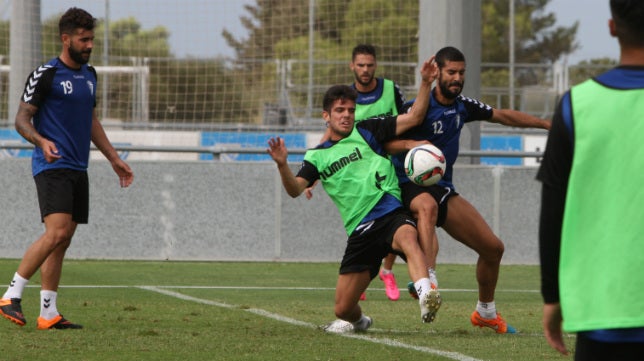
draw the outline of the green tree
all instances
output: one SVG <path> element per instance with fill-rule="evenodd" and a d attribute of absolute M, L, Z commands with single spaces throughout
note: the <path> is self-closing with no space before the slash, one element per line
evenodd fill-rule
<path fill-rule="evenodd" d="M 571 86 L 598 75 L 618 65 L 617 59 L 605 58 L 597 58 L 599 59 L 584 60 L 576 65 L 569 68 L 569 83 Z"/>
<path fill-rule="evenodd" d="M 9 54 L 10 45 L 9 41 L 10 25 L 10 21 L 0 21 L 0 54 L 5 56 L 5 59 L 3 63 L 6 62 Z"/>
<path fill-rule="evenodd" d="M 169 39 L 170 33 L 166 28 L 160 26 L 149 30 L 144 30 L 136 19 L 132 17 L 111 21 L 109 28 L 109 48 L 110 64 L 120 57 L 125 58 L 128 63 L 130 57 L 171 57 Z M 51 16 L 43 21 L 42 30 L 43 55 L 47 60 L 60 54 L 60 40 L 58 28 L 58 23 L 62 12 Z M 92 57 L 93 62 L 97 63 L 103 56 L 104 33 L 105 23 L 103 19 L 98 19 L 97 25 L 93 32 L 95 36 Z"/>
<path fill-rule="evenodd" d="M 514 15 L 515 63 L 525 63 L 551 65 L 563 56 L 577 50 L 579 46 L 575 39 L 578 27 L 578 21 L 569 27 L 556 26 L 556 17 L 554 13 L 549 13 L 544 10 L 551 0 L 515 0 Z M 493 63 L 508 63 L 510 55 L 510 0 L 482 0 L 482 62 Z M 550 67 L 544 66 L 517 66 L 514 72 L 513 85 L 518 88 L 530 86 L 544 85 L 543 81 L 549 78 Z M 481 83 L 483 87 L 506 89 L 509 85 L 509 69 L 504 67 L 492 67 L 481 70 Z M 483 96 L 482 100 L 501 107 L 510 106 L 506 103 L 507 97 L 501 98 L 502 102 L 498 103 L 495 96 L 494 99 Z"/>
<path fill-rule="evenodd" d="M 253 103 L 245 105 L 252 108 L 250 119 L 261 123 L 261 116 L 265 110 L 283 106 L 283 87 L 279 86 L 274 63 L 276 47 L 279 42 L 288 39 L 297 39 L 309 33 L 308 10 L 308 3 L 300 0 L 256 0 L 256 5 L 245 5 L 245 10 L 249 13 L 239 19 L 249 35 L 246 39 L 239 39 L 226 29 L 221 32 L 230 47 L 235 50 L 238 61 L 237 65 L 232 71 L 236 73 L 238 81 L 242 83 L 242 91 L 246 99 L 254 99 Z M 303 53 L 302 47 L 297 52 Z M 283 47 L 282 52 L 286 51 Z"/>
<path fill-rule="evenodd" d="M 109 31 L 109 66 L 119 66 L 146 65 L 148 70 L 147 77 L 148 114 L 151 122 L 185 123 L 196 124 L 200 123 L 229 122 L 247 123 L 253 119 L 256 109 L 246 105 L 247 100 L 237 85 L 238 71 L 230 68 L 223 59 L 197 60 L 193 59 L 181 60 L 174 59 L 169 46 L 169 31 L 162 26 L 144 30 L 139 21 L 131 17 L 110 22 Z M 110 73 L 99 71 L 99 103 L 105 98 L 107 102 L 108 118 L 120 119 L 127 122 L 140 122 L 142 119 L 134 119 L 134 86 L 138 85 L 138 74 L 124 73 Z M 58 31 L 58 21 L 62 13 L 44 19 L 42 26 L 43 62 L 59 55 L 61 46 Z M 95 37 L 91 63 L 95 65 L 102 65 L 103 61 L 105 28 L 104 20 L 99 19 L 94 32 Z M 0 26 L 0 54 L 9 54 L 9 21 L 1 21 Z M 108 84 L 106 97 L 101 94 L 104 84 Z M 6 104 L 6 90 L 2 103 Z"/>
<path fill-rule="evenodd" d="M 110 57 L 171 57 L 169 40 L 170 32 L 164 27 L 160 26 L 147 30 L 143 30 L 139 22 L 134 17 L 129 17 L 112 22 L 109 27 L 109 51 Z M 104 40 L 104 22 L 100 22 L 95 31 L 96 36 L 95 45 L 95 49 L 97 56 L 102 56 Z"/>
<path fill-rule="evenodd" d="M 356 0 L 341 2 L 334 0 L 317 0 L 314 15 L 314 73 L 316 90 L 321 91 L 329 84 L 350 82 L 353 78 L 347 70 L 351 49 L 360 42 L 376 44 L 379 49 L 379 62 L 416 62 L 417 3 L 406 0 Z M 289 65 L 289 78 L 294 86 L 289 92 L 290 107 L 304 108 L 308 94 L 305 88 L 309 81 L 309 71 L 307 62 L 309 57 L 309 3 L 301 1 L 257 0 L 255 4 L 244 7 L 249 14 L 240 18 L 249 35 L 246 40 L 236 38 L 226 29 L 222 34 L 228 43 L 235 51 L 238 59 L 243 61 L 248 88 L 257 89 L 257 80 L 252 74 L 263 74 L 263 84 L 271 89 L 282 89 L 279 78 L 268 79 L 266 74 L 274 74 L 266 60 L 295 61 Z M 263 91 L 258 94 L 264 99 L 260 104 L 280 102 L 280 99 L 269 99 L 275 92 Z M 407 66 L 404 81 L 413 84 L 414 79 L 413 68 Z M 380 75 L 386 74 L 386 66 L 378 68 Z M 401 38 L 400 33 L 408 34 Z"/>
<path fill-rule="evenodd" d="M 551 0 L 515 0 L 515 61 L 526 63 L 553 63 L 563 56 L 577 50 L 579 46 L 575 39 L 578 26 L 578 21 L 569 27 L 556 26 L 556 17 L 554 13 L 546 13 L 545 8 Z M 483 0 L 482 5 L 482 62 L 507 62 L 509 58 L 510 7 L 509 0 Z"/>
<path fill-rule="evenodd" d="M 156 59 L 150 62 L 150 71 L 152 75 L 150 91 L 150 117 L 158 122 L 177 123 L 210 123 L 214 121 L 247 123 L 251 115 L 244 105 L 245 99 L 232 91 L 236 80 L 234 73 L 228 70 L 223 61 L 215 60 L 199 60 L 195 59 L 177 60 Z"/>
<path fill-rule="evenodd" d="M 317 0 L 316 4 L 315 21 L 315 32 L 323 39 L 347 46 L 357 42 L 370 42 L 390 51 L 383 52 L 379 59 L 395 61 L 416 61 L 415 53 L 399 49 L 415 47 L 417 42 L 418 2 L 406 0 L 351 0 L 340 2 L 336 0 Z M 256 0 L 256 5 L 246 5 L 245 10 L 249 13 L 239 18 L 249 35 L 247 39 L 236 38 L 225 28 L 222 33 L 227 42 L 236 52 L 238 58 L 273 58 L 275 45 L 285 40 L 308 35 L 308 2 L 291 0 Z M 517 62 L 534 63 L 553 63 L 562 56 L 577 50 L 579 46 L 575 39 L 578 26 L 577 22 L 570 27 L 556 26 L 556 15 L 544 11 L 550 0 L 515 0 L 515 57 Z M 507 62 L 509 51 L 509 0 L 482 0 L 482 26 L 481 33 L 483 62 Z M 298 54 L 303 54 L 300 48 Z"/>
<path fill-rule="evenodd" d="M 514 0 L 515 63 L 543 64 L 547 65 L 552 64 L 562 57 L 575 51 L 580 47 L 575 40 L 578 27 L 578 21 L 569 27 L 556 26 L 556 17 L 554 13 L 548 13 L 544 10 L 551 0 Z M 508 63 L 510 53 L 510 0 L 482 0 L 482 49 L 481 60 L 485 63 Z M 549 79 L 550 67 L 521 66 L 515 68 L 513 85 L 517 88 L 542 84 L 544 80 Z M 481 73 L 481 85 L 490 88 L 507 88 L 509 84 L 509 70 L 503 66 L 483 69 Z M 482 97 L 482 100 L 498 106 L 508 106 L 508 104 L 497 104 L 496 99 Z"/>
<path fill-rule="evenodd" d="M 348 62 L 350 50 L 356 44 L 362 42 L 375 44 L 379 50 L 379 63 L 392 62 L 415 63 L 417 59 L 418 1 L 400 0 L 317 0 L 314 19 L 315 43 L 314 55 L 316 79 L 326 79 L 330 82 L 351 82 L 351 77 L 344 64 L 338 65 L 330 62 L 342 60 Z M 235 51 L 238 59 L 298 59 L 307 62 L 309 37 L 308 2 L 287 0 L 257 0 L 255 4 L 244 7 L 248 13 L 240 18 L 249 35 L 247 39 L 236 38 L 226 29 L 222 33 L 227 42 Z M 577 49 L 578 45 L 575 41 L 578 22 L 569 27 L 556 26 L 555 14 L 544 11 L 550 0 L 515 0 L 515 62 L 550 64 Z M 506 63 L 509 58 L 509 0 L 482 0 L 482 62 Z M 482 79 L 484 86 L 508 87 L 508 69 L 491 69 L 483 70 Z M 526 68 L 515 72 L 515 81 L 517 86 L 533 85 L 544 79 L 546 70 Z M 309 74 L 307 66 L 301 64 L 291 72 L 292 81 L 298 84 L 307 84 Z M 406 71 L 391 72 L 391 77 L 404 84 L 413 84 L 415 71 L 408 66 Z M 248 74 L 253 74 L 253 66 L 261 68 L 261 64 L 245 65 Z M 389 69 L 380 66 L 379 73 L 384 76 Z M 297 103 L 305 100 L 298 92 Z M 249 75 L 248 84 L 257 85 Z M 275 87 L 275 81 L 265 83 Z"/>
<path fill-rule="evenodd" d="M 248 60 L 263 60 L 273 58 L 275 44 L 283 39 L 289 39 L 308 34 L 309 29 L 308 22 L 308 3 L 300 0 L 256 0 L 256 5 L 244 5 L 245 10 L 250 14 L 239 19 L 248 32 L 248 39 L 236 39 L 234 35 L 226 29 L 222 30 L 222 35 L 230 46 L 235 50 L 238 58 Z"/>
<path fill-rule="evenodd" d="M 109 47 L 108 51 L 109 57 L 108 64 L 112 66 L 133 66 L 132 58 L 164 58 L 171 57 L 169 40 L 170 32 L 162 26 L 147 30 L 142 29 L 141 24 L 134 18 L 130 17 L 111 22 L 109 28 Z M 108 117 L 119 119 L 140 121 L 140 119 L 133 119 L 132 109 L 133 89 L 132 74 L 99 74 L 99 81 L 109 84 L 106 97 L 107 101 Z M 60 37 L 58 33 L 58 22 L 62 13 L 51 16 L 43 21 L 42 41 L 44 61 L 60 55 Z M 101 65 L 104 52 L 105 34 L 105 22 L 100 18 L 94 31 L 94 45 L 91 63 L 95 65 Z M 150 78 L 150 89 L 167 89 L 169 78 L 152 74 Z M 98 99 L 103 99 L 100 95 Z M 99 91 L 103 90 L 102 86 Z"/>

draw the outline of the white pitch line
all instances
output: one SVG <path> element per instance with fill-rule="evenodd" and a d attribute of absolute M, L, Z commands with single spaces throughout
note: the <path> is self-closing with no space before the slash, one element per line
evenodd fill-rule
<path fill-rule="evenodd" d="M 140 286 L 136 288 L 138 288 L 155 292 L 163 294 L 169 296 L 185 300 L 203 304 L 220 307 L 224 308 L 231 309 L 237 308 L 238 307 L 233 305 L 202 299 L 193 297 L 176 292 L 166 290 L 158 288 L 154 286 Z"/>
<path fill-rule="evenodd" d="M 160 289 L 197 289 L 248 290 L 284 290 L 307 291 L 335 291 L 335 287 L 281 287 L 259 286 L 198 286 L 176 285 L 158 285 L 156 286 L 150 286 Z M 133 285 L 61 285 L 60 288 L 130 288 L 134 287 L 143 288 L 149 286 Z M 497 289 L 496 293 L 536 293 L 541 292 L 538 290 L 509 290 Z M 457 289 L 442 288 L 439 290 L 443 293 L 457 292 L 478 292 L 478 289 Z M 367 291 L 384 291 L 384 288 L 368 288 Z M 29 288 L 40 288 L 40 285 L 28 285 Z M 402 292 L 406 292 L 408 290 L 406 289 L 398 289 Z"/>
<path fill-rule="evenodd" d="M 230 309 L 237 309 L 290 324 L 310 328 L 319 328 L 318 326 L 311 323 L 301 321 L 260 309 L 243 309 L 235 305 L 228 304 L 194 297 L 186 295 L 176 292 L 152 286 L 138 286 L 138 288 L 188 301 Z M 378 338 L 361 334 L 346 333 L 348 334 L 336 334 L 339 336 L 350 338 L 358 339 L 378 344 L 414 350 L 429 354 L 440 356 L 457 361 L 483 361 L 469 356 L 454 352 L 448 352 L 434 349 L 427 347 L 412 345 L 393 340 L 386 338 Z"/>
<path fill-rule="evenodd" d="M 128 288 L 153 289 L 157 292 L 163 289 L 221 289 L 226 290 L 230 289 L 239 290 L 291 290 L 324 291 L 335 290 L 335 288 L 313 287 L 275 287 L 231 286 L 202 286 L 170 285 L 144 286 L 122 285 L 61 285 L 60 288 L 67 288 L 71 289 L 76 288 L 88 288 L 105 289 Z M 388 334 L 395 333 L 401 333 L 406 334 L 419 332 L 421 331 L 398 330 L 371 328 L 369 333 L 376 333 L 383 332 Z M 544 333 L 527 333 L 519 332 L 512 337 L 533 337 L 544 338 Z M 441 289 L 441 292 L 477 292 L 477 290 L 471 289 Z M 497 292 L 536 293 L 541 291 L 535 290 L 497 290 Z M 237 308 L 237 306 L 225 306 L 222 304 L 214 304 L 217 306 L 222 307 Z M 571 338 L 575 338 L 575 334 L 565 334 L 564 337 Z M 40 288 L 40 285 L 27 285 L 28 288 Z M 380 290 L 384 291 L 384 289 L 372 288 L 368 290 Z M 201 302 L 200 299 L 195 299 L 194 302 Z M 255 311 L 251 309 L 246 310 L 250 312 Z M 430 330 L 425 332 L 435 332 L 434 330 Z M 263 311 L 257 310 L 260 315 Z M 296 323 L 301 321 L 292 320 Z M 175 294 L 169 294 L 171 297 Z M 306 326 L 310 326 L 308 323 Z"/>

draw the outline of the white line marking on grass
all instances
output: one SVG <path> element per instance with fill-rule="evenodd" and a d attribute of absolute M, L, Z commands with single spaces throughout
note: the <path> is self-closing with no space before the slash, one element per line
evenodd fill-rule
<path fill-rule="evenodd" d="M 456 352 L 452 352 L 442 351 L 434 349 L 428 347 L 412 345 L 407 344 L 397 341 L 385 338 L 376 338 L 368 336 L 357 334 L 339 334 L 339 335 L 350 338 L 354 338 L 372 342 L 385 345 L 390 346 L 413 350 L 444 357 L 454 360 L 459 361 L 483 361 L 478 359 L 467 356 Z"/>
<path fill-rule="evenodd" d="M 189 296 L 183 294 L 158 287 L 150 286 L 138 286 L 138 288 L 188 301 L 230 309 L 237 309 L 245 311 L 282 322 L 294 325 L 317 329 L 317 325 L 287 317 L 260 309 L 243 309 L 238 306 Z M 418 351 L 429 354 L 441 356 L 450 359 L 458 361 L 482 361 L 459 353 L 438 350 L 427 347 L 412 345 L 393 340 L 386 338 L 378 338 L 361 334 L 347 333 L 349 334 L 336 334 L 339 336 L 367 341 L 373 343 Z"/>
<path fill-rule="evenodd" d="M 291 290 L 302 291 L 300 290 L 309 291 L 335 291 L 335 287 L 279 287 L 257 286 L 196 286 L 174 285 L 162 285 L 158 286 L 153 286 L 160 289 L 167 289 L 165 288 L 174 289 L 180 288 L 187 289 L 211 289 L 234 290 Z"/>
<path fill-rule="evenodd" d="M 237 290 L 279 290 L 312 291 L 335 291 L 335 287 L 282 287 L 260 286 L 198 286 L 176 285 L 158 285 L 153 287 L 160 289 L 219 289 L 226 290 L 230 289 Z M 149 286 L 125 285 L 61 285 L 60 288 L 127 288 L 134 287 L 143 288 Z M 456 292 L 469 292 L 473 293 L 479 291 L 476 289 L 457 289 L 441 288 L 440 291 L 445 293 Z M 537 293 L 541 291 L 537 290 L 510 290 L 496 289 L 497 293 L 503 292 L 512 293 Z M 384 291 L 384 288 L 368 288 L 367 291 Z M 40 285 L 28 285 L 29 288 L 40 288 Z M 400 289 L 401 292 L 408 290 L 406 289 Z"/>
<path fill-rule="evenodd" d="M 309 328 L 319 328 L 316 325 L 306 322 L 294 319 L 267 311 L 260 309 L 255 309 L 251 308 L 246 310 L 246 311 L 262 316 L 290 324 L 297 325 Z"/>
<path fill-rule="evenodd" d="M 159 293 L 169 296 L 185 300 L 203 304 L 226 308 L 230 309 L 237 308 L 237 306 L 224 303 L 197 298 L 179 293 L 162 289 L 152 286 L 137 286 L 139 288 Z"/>

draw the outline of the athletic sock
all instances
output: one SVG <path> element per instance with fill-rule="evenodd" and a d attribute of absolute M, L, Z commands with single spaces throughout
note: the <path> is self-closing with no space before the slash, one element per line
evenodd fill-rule
<path fill-rule="evenodd" d="M 8 299 L 15 298 L 20 299 L 25 287 L 29 281 L 29 280 L 22 277 L 16 272 L 7 290 L 2 298 Z"/>
<path fill-rule="evenodd" d="M 431 289 L 430 281 L 429 278 L 422 278 L 415 282 L 414 281 L 414 285 L 416 290 L 419 297 L 419 300 L 421 303 L 424 298 L 425 294 L 427 294 Z"/>
<path fill-rule="evenodd" d="M 57 298 L 57 292 L 48 290 L 40 290 L 41 300 L 41 305 L 40 316 L 46 320 L 50 320 L 59 315 L 56 304 Z"/>
<path fill-rule="evenodd" d="M 434 285 L 437 289 L 438 287 L 438 283 L 436 275 L 436 271 L 431 267 L 429 267 L 428 270 L 430 285 Z"/>
<path fill-rule="evenodd" d="M 494 301 L 490 302 L 484 302 L 478 301 L 477 304 L 476 308 L 477 312 L 481 315 L 481 317 L 489 319 L 494 319 L 498 316 L 497 315 L 496 309 Z"/>
<path fill-rule="evenodd" d="M 366 329 L 367 325 L 368 325 L 369 321 L 365 316 L 363 313 L 358 321 L 351 323 L 353 324 L 355 329 L 362 330 Z"/>
<path fill-rule="evenodd" d="M 382 270 L 382 274 L 386 275 L 389 274 L 393 273 L 394 272 L 390 269 L 385 269 L 383 266 Z"/>

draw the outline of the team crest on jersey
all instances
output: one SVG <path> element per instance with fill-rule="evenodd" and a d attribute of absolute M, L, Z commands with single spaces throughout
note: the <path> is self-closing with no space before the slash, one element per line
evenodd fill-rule
<path fill-rule="evenodd" d="M 89 89 L 91 94 L 94 95 L 94 86 L 92 82 L 88 80 L 86 83 L 87 83 Z"/>

